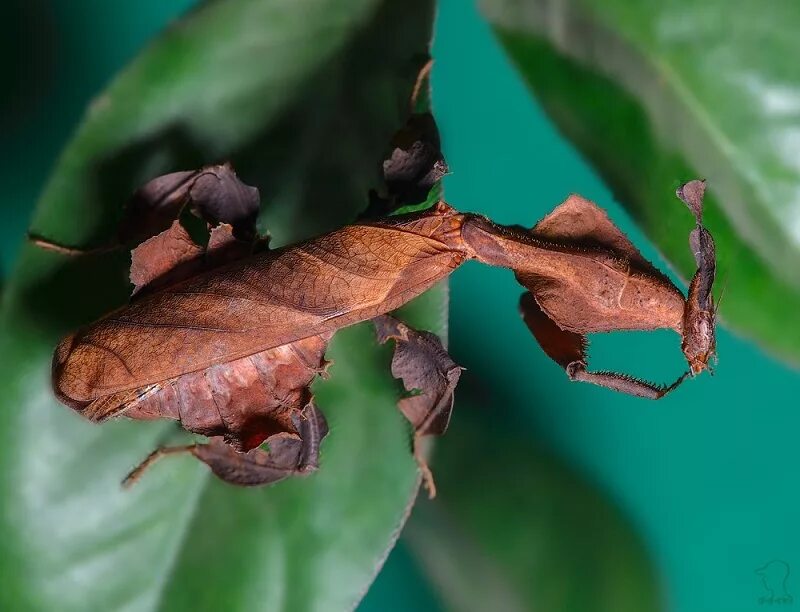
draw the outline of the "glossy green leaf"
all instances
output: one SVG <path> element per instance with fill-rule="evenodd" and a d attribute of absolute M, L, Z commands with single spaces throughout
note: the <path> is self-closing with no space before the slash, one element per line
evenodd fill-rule
<path fill-rule="evenodd" d="M 353 608 L 369 586 L 397 536 L 418 490 L 418 474 L 410 450 L 410 430 L 395 405 L 399 385 L 389 374 L 390 347 L 378 347 L 366 325 L 341 331 L 330 346 L 331 378 L 315 386 L 319 404 L 328 417 L 331 431 L 322 448 L 321 469 L 314 475 L 255 490 L 236 489 L 212 479 L 204 466 L 188 458 L 171 458 L 154 467 L 130 492 L 120 490 L 120 478 L 156 444 L 173 442 L 178 428 L 170 423 L 115 422 L 95 427 L 54 401 L 48 380 L 52 350 L 60 336 L 128 299 L 125 254 L 70 259 L 27 246 L 5 288 L 0 319 L 0 489 L 4 508 L 0 524 L 0 610 L 124 610 L 185 609 L 266 610 L 340 610 Z M 106 242 L 132 189 L 153 175 L 230 158 L 244 181 L 259 186 L 265 204 L 262 222 L 279 245 L 347 222 L 366 205 L 366 191 L 378 181 L 379 161 L 394 130 L 404 122 L 412 86 L 429 44 L 433 6 L 429 0 L 402 3 L 374 0 L 220 0 L 203 4 L 147 48 L 97 99 L 59 161 L 38 204 L 33 230 L 67 245 L 96 245 Z M 404 310 L 410 323 L 444 332 L 446 291 L 443 285 Z"/>
<path fill-rule="evenodd" d="M 542 610 L 565 612 L 647 612 L 661 609 L 656 579 L 642 545 L 619 510 L 556 459 L 533 448 L 528 439 L 493 410 L 490 416 L 483 410 L 471 410 L 467 402 L 457 401 L 457 415 L 446 438 L 437 445 L 435 468 L 438 495 L 435 501 L 418 503 L 404 536 L 449 609 L 467 612 L 491 609 L 507 612 Z"/>
<path fill-rule="evenodd" d="M 720 271 L 717 293 L 726 286 L 720 313 L 725 323 L 791 361 L 800 362 L 800 329 L 787 324 L 800 309 L 800 166 L 796 147 L 800 112 L 800 76 L 795 59 L 800 51 L 800 5 L 790 2 L 765 4 L 751 1 L 649 2 L 570 0 L 556 4 L 540 0 L 522 3 L 505 0 L 484 0 L 482 6 L 509 54 L 549 115 L 604 176 L 618 198 L 685 278 L 691 275 L 694 264 L 685 238 L 692 222 L 673 195 L 674 188 L 685 180 L 704 176 L 708 181 L 706 222 L 716 237 Z"/>

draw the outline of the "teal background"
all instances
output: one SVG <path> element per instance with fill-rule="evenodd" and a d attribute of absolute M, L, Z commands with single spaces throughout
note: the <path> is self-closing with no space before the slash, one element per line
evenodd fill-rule
<path fill-rule="evenodd" d="M 656 404 L 573 383 L 537 349 L 515 312 L 520 290 L 509 273 L 470 264 L 452 277 L 451 350 L 486 398 L 485 415 L 492 418 L 492 402 L 512 402 L 529 426 L 531 443 L 552 449 L 618 502 L 646 542 L 663 583 L 667 609 L 682 612 L 759 610 L 758 598 L 766 594 L 754 570 L 775 558 L 788 562 L 795 572 L 788 579 L 788 592 L 800 598 L 800 501 L 796 474 L 800 459 L 800 419 L 795 398 L 799 375 L 723 329 L 719 335 L 720 363 L 715 377 L 702 376 Z M 533 224 L 572 191 L 599 202 L 642 250 L 662 268 L 667 266 L 571 145 L 561 138 L 513 70 L 473 5 L 457 0 L 442 1 L 435 42 L 434 103 L 452 173 L 446 181 L 447 199 L 459 208 L 487 213 L 499 222 Z M 141 0 L 136 3 L 110 3 L 99 0 L 5 2 L 2 44 L 12 61 L 11 82 L 0 99 L 1 259 L 4 273 L 12 266 L 34 202 L 48 172 L 92 96 L 155 33 L 194 2 L 190 0 Z M 682 370 L 678 337 L 666 333 L 610 335 L 593 341 L 593 366 L 620 369 L 655 380 L 670 381 Z M 361 609 L 368 610 L 437 609 L 436 598 L 402 544 L 393 554 Z"/>

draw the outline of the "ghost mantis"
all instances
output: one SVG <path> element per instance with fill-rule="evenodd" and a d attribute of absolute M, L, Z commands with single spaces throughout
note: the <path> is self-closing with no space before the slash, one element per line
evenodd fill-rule
<path fill-rule="evenodd" d="M 328 376 L 325 349 L 336 330 L 364 321 L 373 321 L 379 342 L 395 342 L 391 370 L 410 393 L 398 406 L 414 427 L 415 438 L 445 433 L 453 407 L 453 395 L 462 371 L 433 333 L 415 330 L 390 314 L 471 260 L 511 270 L 524 289 L 519 305 L 523 320 L 547 355 L 574 381 L 588 382 L 639 397 L 659 399 L 707 368 L 715 353 L 715 309 L 711 291 L 716 269 L 714 241 L 702 221 L 704 181 L 690 181 L 676 191 L 696 219 L 689 240 L 698 267 L 685 296 L 643 256 L 597 205 L 574 194 L 532 228 L 499 225 L 480 215 L 460 212 L 441 200 L 418 213 L 393 214 L 404 205 L 422 200 L 447 170 L 431 115 L 413 114 L 383 164 L 385 193 L 371 192 L 368 213 L 352 225 L 276 250 L 256 231 L 259 191 L 241 182 L 229 164 L 157 176 L 133 194 L 116 238 L 99 252 L 133 245 L 130 275 L 134 291 L 129 304 L 74 332 L 57 345 L 51 376 L 56 397 L 94 423 L 121 416 L 133 419 L 174 418 L 188 431 L 209 437 L 209 442 L 155 449 L 124 481 L 132 484 L 155 459 L 175 453 L 190 453 L 208 465 L 223 481 L 244 486 L 262 485 L 316 470 L 327 423 L 310 390 L 317 376 Z M 658 385 L 623 374 L 589 370 L 586 338 L 589 333 L 670 328 L 680 335 L 689 370 L 669 385 Z M 207 247 L 196 245 L 178 219 L 187 210 L 206 221 L 210 232 Z M 33 243 L 66 256 L 82 252 L 32 235 Z M 415 452 L 432 495 L 433 481 L 423 458 Z"/>
<path fill-rule="evenodd" d="M 270 251 L 254 229 L 258 192 L 242 184 L 229 166 L 215 166 L 193 172 L 164 175 L 145 185 L 133 200 L 147 204 L 144 226 L 170 225 L 132 250 L 131 278 L 135 286 L 131 303 L 66 337 L 55 350 L 52 381 L 57 398 L 96 423 L 119 415 L 134 419 L 172 418 L 189 431 L 210 437 L 209 443 L 157 449 L 126 480 L 132 483 L 153 460 L 168 454 L 189 452 L 208 464 L 217 476 L 236 485 L 259 485 L 316 469 L 327 425 L 311 394 L 310 383 L 319 375 L 326 376 L 325 347 L 336 330 L 367 320 L 375 322 L 379 341 L 396 343 L 392 371 L 414 394 L 399 401 L 419 437 L 445 433 L 461 371 L 433 334 L 414 330 L 388 314 L 445 278 L 468 259 L 511 270 L 525 290 L 520 301 L 521 316 L 547 355 L 564 368 L 570 380 L 588 382 L 640 397 L 658 399 L 707 368 L 715 352 L 715 311 L 711 291 L 715 273 L 714 242 L 702 222 L 703 181 L 688 182 L 676 192 L 696 217 L 689 241 L 698 266 L 686 298 L 665 276 L 656 270 L 596 204 L 573 195 L 531 229 L 496 224 L 482 216 L 459 212 L 442 201 L 421 212 L 364 220 L 310 240 Z M 670 385 L 658 385 L 618 373 L 589 370 L 586 337 L 592 332 L 670 328 L 680 334 L 689 370 Z M 195 244 L 175 217 L 187 206 L 209 223 L 211 237 L 205 249 Z"/>

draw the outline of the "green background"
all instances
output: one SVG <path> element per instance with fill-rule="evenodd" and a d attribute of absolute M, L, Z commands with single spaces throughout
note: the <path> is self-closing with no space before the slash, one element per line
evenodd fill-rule
<path fill-rule="evenodd" d="M 550 448 L 594 482 L 624 510 L 648 546 L 663 584 L 669 611 L 757 610 L 764 591 L 755 570 L 774 558 L 787 562 L 796 572 L 800 566 L 800 501 L 795 474 L 800 463 L 799 418 L 795 396 L 800 376 L 746 342 L 720 331 L 718 374 L 692 381 L 661 402 L 650 403 L 586 385 L 570 384 L 562 372 L 543 356 L 515 313 L 520 290 L 509 273 L 467 264 L 452 279 L 451 353 L 467 370 L 462 380 L 471 379 L 468 389 L 480 389 L 483 411 L 491 417 L 494 404 L 512 403 L 528 428 L 531 444 Z M 472 4 L 457 0 L 443 0 L 435 38 L 434 105 L 452 175 L 446 179 L 447 199 L 458 208 L 486 213 L 499 222 L 532 225 L 572 191 L 597 201 L 659 267 L 668 267 L 617 204 L 599 178 L 558 133 L 525 88 Z M 194 2 L 183 0 L 110 3 L 99 0 L 21 1 L 4 2 L 2 46 L 13 67 L 0 103 L 2 273 L 10 270 L 34 201 L 52 164 L 93 95 L 155 33 Z M 654 380 L 671 381 L 682 368 L 678 337 L 666 333 L 628 334 L 597 338 L 593 343 L 593 366 L 623 369 Z M 434 595 L 401 542 L 361 608 L 368 610 L 437 608 Z M 793 572 L 787 584 L 790 593 L 800 598 L 800 579 Z"/>

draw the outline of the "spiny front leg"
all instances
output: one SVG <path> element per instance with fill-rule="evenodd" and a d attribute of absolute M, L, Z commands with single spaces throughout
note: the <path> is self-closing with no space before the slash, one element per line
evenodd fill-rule
<path fill-rule="evenodd" d="M 189 453 L 208 465 L 216 476 L 229 483 L 240 486 L 260 486 L 280 481 L 290 476 L 310 473 L 318 468 L 321 442 L 328 433 L 328 426 L 323 414 L 312 401 L 294 418 L 298 434 L 285 433 L 277 434 L 268 439 L 269 450 L 257 448 L 245 453 L 237 451 L 219 438 L 212 438 L 209 443 L 157 448 L 130 472 L 123 482 L 124 487 L 132 486 L 153 463 L 165 456 Z"/>
<path fill-rule="evenodd" d="M 526 292 L 521 297 L 520 308 L 524 321 L 546 354 L 563 368 L 571 380 L 591 383 L 634 396 L 650 399 L 659 399 L 680 385 L 688 375 L 687 371 L 670 385 L 664 386 L 637 379 L 628 375 L 614 372 L 590 372 L 588 368 L 586 351 L 588 344 L 586 336 L 562 329 L 543 312 L 530 292 Z"/>

